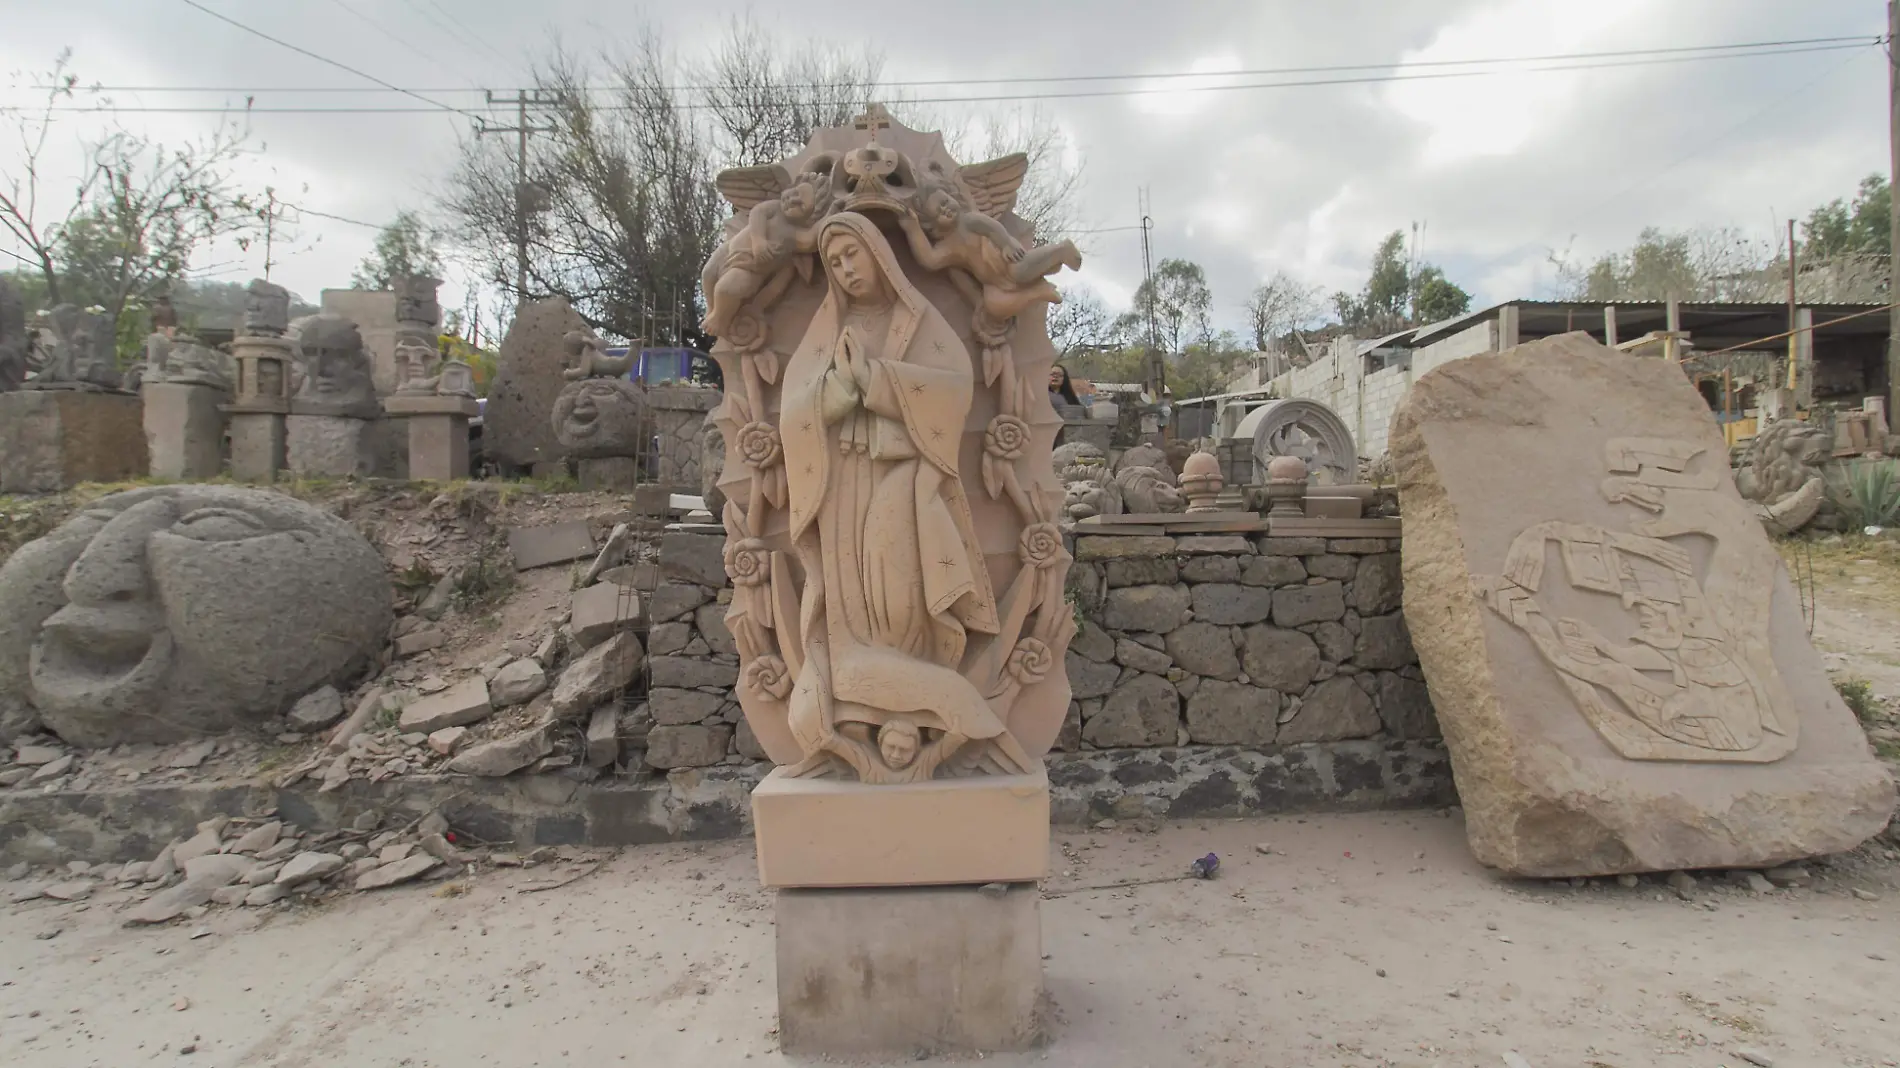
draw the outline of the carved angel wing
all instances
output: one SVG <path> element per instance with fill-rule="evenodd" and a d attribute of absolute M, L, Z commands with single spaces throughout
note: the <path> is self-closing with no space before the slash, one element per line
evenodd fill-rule
<path fill-rule="evenodd" d="M 781 192 L 792 184 L 792 177 L 783 165 L 771 165 L 725 169 L 717 175 L 715 183 L 719 191 L 734 208 L 737 214 L 743 216 L 760 203 L 778 197 Z"/>
<path fill-rule="evenodd" d="M 1027 154 L 1018 152 L 981 163 L 962 166 L 959 170 L 959 176 L 970 191 L 977 209 L 988 215 L 998 218 L 1014 209 L 1019 189 L 1026 175 L 1028 164 Z"/>

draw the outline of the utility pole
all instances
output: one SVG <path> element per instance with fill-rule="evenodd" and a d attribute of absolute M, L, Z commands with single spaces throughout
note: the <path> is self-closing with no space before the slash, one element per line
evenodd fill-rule
<path fill-rule="evenodd" d="M 552 133 L 558 128 L 552 124 L 530 124 L 528 116 L 529 107 L 550 107 L 561 103 L 561 95 L 554 90 L 522 89 L 509 96 L 499 95 L 490 89 L 485 91 L 486 102 L 491 106 L 513 104 L 517 111 L 517 120 L 514 126 L 495 126 L 478 119 L 477 135 L 512 133 L 517 135 L 515 199 L 515 218 L 517 258 L 517 307 L 526 302 L 528 217 L 531 211 L 546 210 L 545 198 L 529 188 L 527 177 L 527 148 L 529 135 L 536 133 Z"/>
<path fill-rule="evenodd" d="M 275 198 L 274 187 L 267 187 L 267 201 L 264 211 L 265 245 L 265 256 L 263 268 L 264 281 L 269 281 L 273 262 L 272 257 L 274 238 L 274 226 L 277 202 Z"/>
<path fill-rule="evenodd" d="M 1900 4 L 1888 0 L 1889 33 L 1885 48 L 1888 60 L 1890 111 L 1890 190 L 1894 181 L 1900 181 L 1900 73 L 1895 72 L 1895 34 L 1900 31 Z M 1895 312 L 1890 309 L 1888 313 L 1889 335 L 1886 364 L 1889 396 L 1888 413 L 1900 412 L 1900 330 L 1894 330 Z M 1894 200 L 1890 208 L 1890 253 L 1900 253 L 1900 200 Z M 1889 304 L 1900 298 L 1900 286 L 1896 285 L 1895 259 L 1889 255 Z"/>

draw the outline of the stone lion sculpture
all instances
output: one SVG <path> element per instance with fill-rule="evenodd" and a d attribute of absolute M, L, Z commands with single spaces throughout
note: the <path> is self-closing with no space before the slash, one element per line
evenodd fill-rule
<path fill-rule="evenodd" d="M 68 743 L 88 747 L 171 742 L 267 720 L 319 685 L 347 683 L 369 665 L 384 644 L 392 619 L 391 591 L 381 555 L 348 523 L 300 501 L 263 490 L 209 485 L 181 485 L 138 489 L 101 498 L 49 534 L 22 547 L 0 568 L 0 708 L 26 709 Z"/>
<path fill-rule="evenodd" d="M 1826 431 L 1805 422 L 1785 418 L 1772 423 L 1751 440 L 1742 464 L 1735 473 L 1736 485 L 1742 496 L 1757 505 L 1757 514 L 1770 534 L 1783 535 L 1798 531 L 1812 521 L 1826 499 L 1826 481 L 1821 467 L 1832 454 L 1833 439 Z"/>

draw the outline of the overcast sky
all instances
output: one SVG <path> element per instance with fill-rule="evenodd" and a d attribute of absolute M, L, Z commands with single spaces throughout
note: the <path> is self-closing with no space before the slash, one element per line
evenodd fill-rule
<path fill-rule="evenodd" d="M 1330 290 L 1360 286 L 1372 248 L 1386 231 L 1420 225 L 1422 252 L 1483 302 L 1552 295 L 1552 250 L 1580 259 L 1628 245 L 1643 226 L 1738 225 L 1766 242 L 1787 217 L 1851 190 L 1865 173 L 1887 170 L 1887 77 L 1881 50 L 1863 47 L 1767 57 L 1365 84 L 1193 91 L 1194 86 L 1285 80 L 1249 75 L 1171 82 L 1166 94 L 1041 100 L 1079 149 L 1084 168 L 1083 219 L 1096 228 L 1135 224 L 1138 188 L 1148 188 L 1156 257 L 1192 258 L 1208 269 L 1217 326 L 1240 328 L 1247 291 L 1278 269 Z M 1368 75 L 1440 73 L 1438 62 L 1882 34 L 1885 4 L 1872 0 L 1259 0 L 910 3 L 906 0 L 802 0 L 794 6 L 696 0 L 640 6 L 620 0 L 199 0 L 210 9 L 398 86 L 465 91 L 430 95 L 474 108 L 482 88 L 513 89 L 554 35 L 579 46 L 627 38 L 651 19 L 684 54 L 706 49 L 731 17 L 748 11 L 789 38 L 819 37 L 882 48 L 889 80 L 1237 71 L 1365 63 Z M 417 102 L 228 25 L 180 0 L 0 0 L 6 107 L 33 104 L 32 75 L 68 46 L 82 79 L 112 85 L 243 89 L 260 106 L 400 106 Z M 245 161 L 245 176 L 317 211 L 378 224 L 403 208 L 423 209 L 470 123 L 449 115 L 255 115 L 249 124 L 262 149 Z M 375 230 L 307 215 L 274 277 L 312 300 L 322 288 L 344 286 Z M 1130 230 L 1088 236 L 1083 281 L 1112 305 L 1124 302 L 1141 276 L 1139 235 Z M 215 116 L 120 113 L 118 123 L 172 139 L 204 133 Z M 218 248 L 193 265 L 213 277 L 240 281 L 261 272 L 262 252 Z M 114 90 L 122 106 L 218 105 L 243 95 Z M 1153 87 L 1154 81 L 933 88 L 942 95 Z M 0 126 L 0 171 L 13 172 L 19 148 Z M 461 305 L 466 279 L 453 270 L 443 303 Z M 285 93 L 314 86 L 367 89 L 361 95 Z M 91 117 L 73 117 L 55 143 L 74 142 Z"/>

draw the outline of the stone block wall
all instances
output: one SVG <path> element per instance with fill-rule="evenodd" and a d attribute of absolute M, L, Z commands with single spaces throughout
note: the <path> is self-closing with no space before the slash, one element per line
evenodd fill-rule
<path fill-rule="evenodd" d="M 708 413 L 720 403 L 722 394 L 713 388 L 680 387 L 652 388 L 647 395 L 656 441 L 654 468 L 656 483 L 673 487 L 682 492 L 697 493 L 700 486 L 700 434 Z"/>
<path fill-rule="evenodd" d="M 1398 542 L 1386 540 L 1197 536 L 1085 536 L 1075 540 L 1069 586 L 1081 623 L 1066 660 L 1075 700 L 1049 759 L 1056 820 L 1071 823 L 1108 818 L 1215 816 L 1320 808 L 1409 807 L 1452 803 L 1450 775 L 1429 698 L 1400 610 L 1402 597 Z M 668 531 L 661 540 L 659 583 L 648 599 L 648 694 L 622 727 L 622 742 L 645 746 L 644 765 L 659 773 L 752 763 L 766 758 L 744 721 L 734 694 L 739 659 L 723 620 L 729 598 L 720 535 Z"/>

